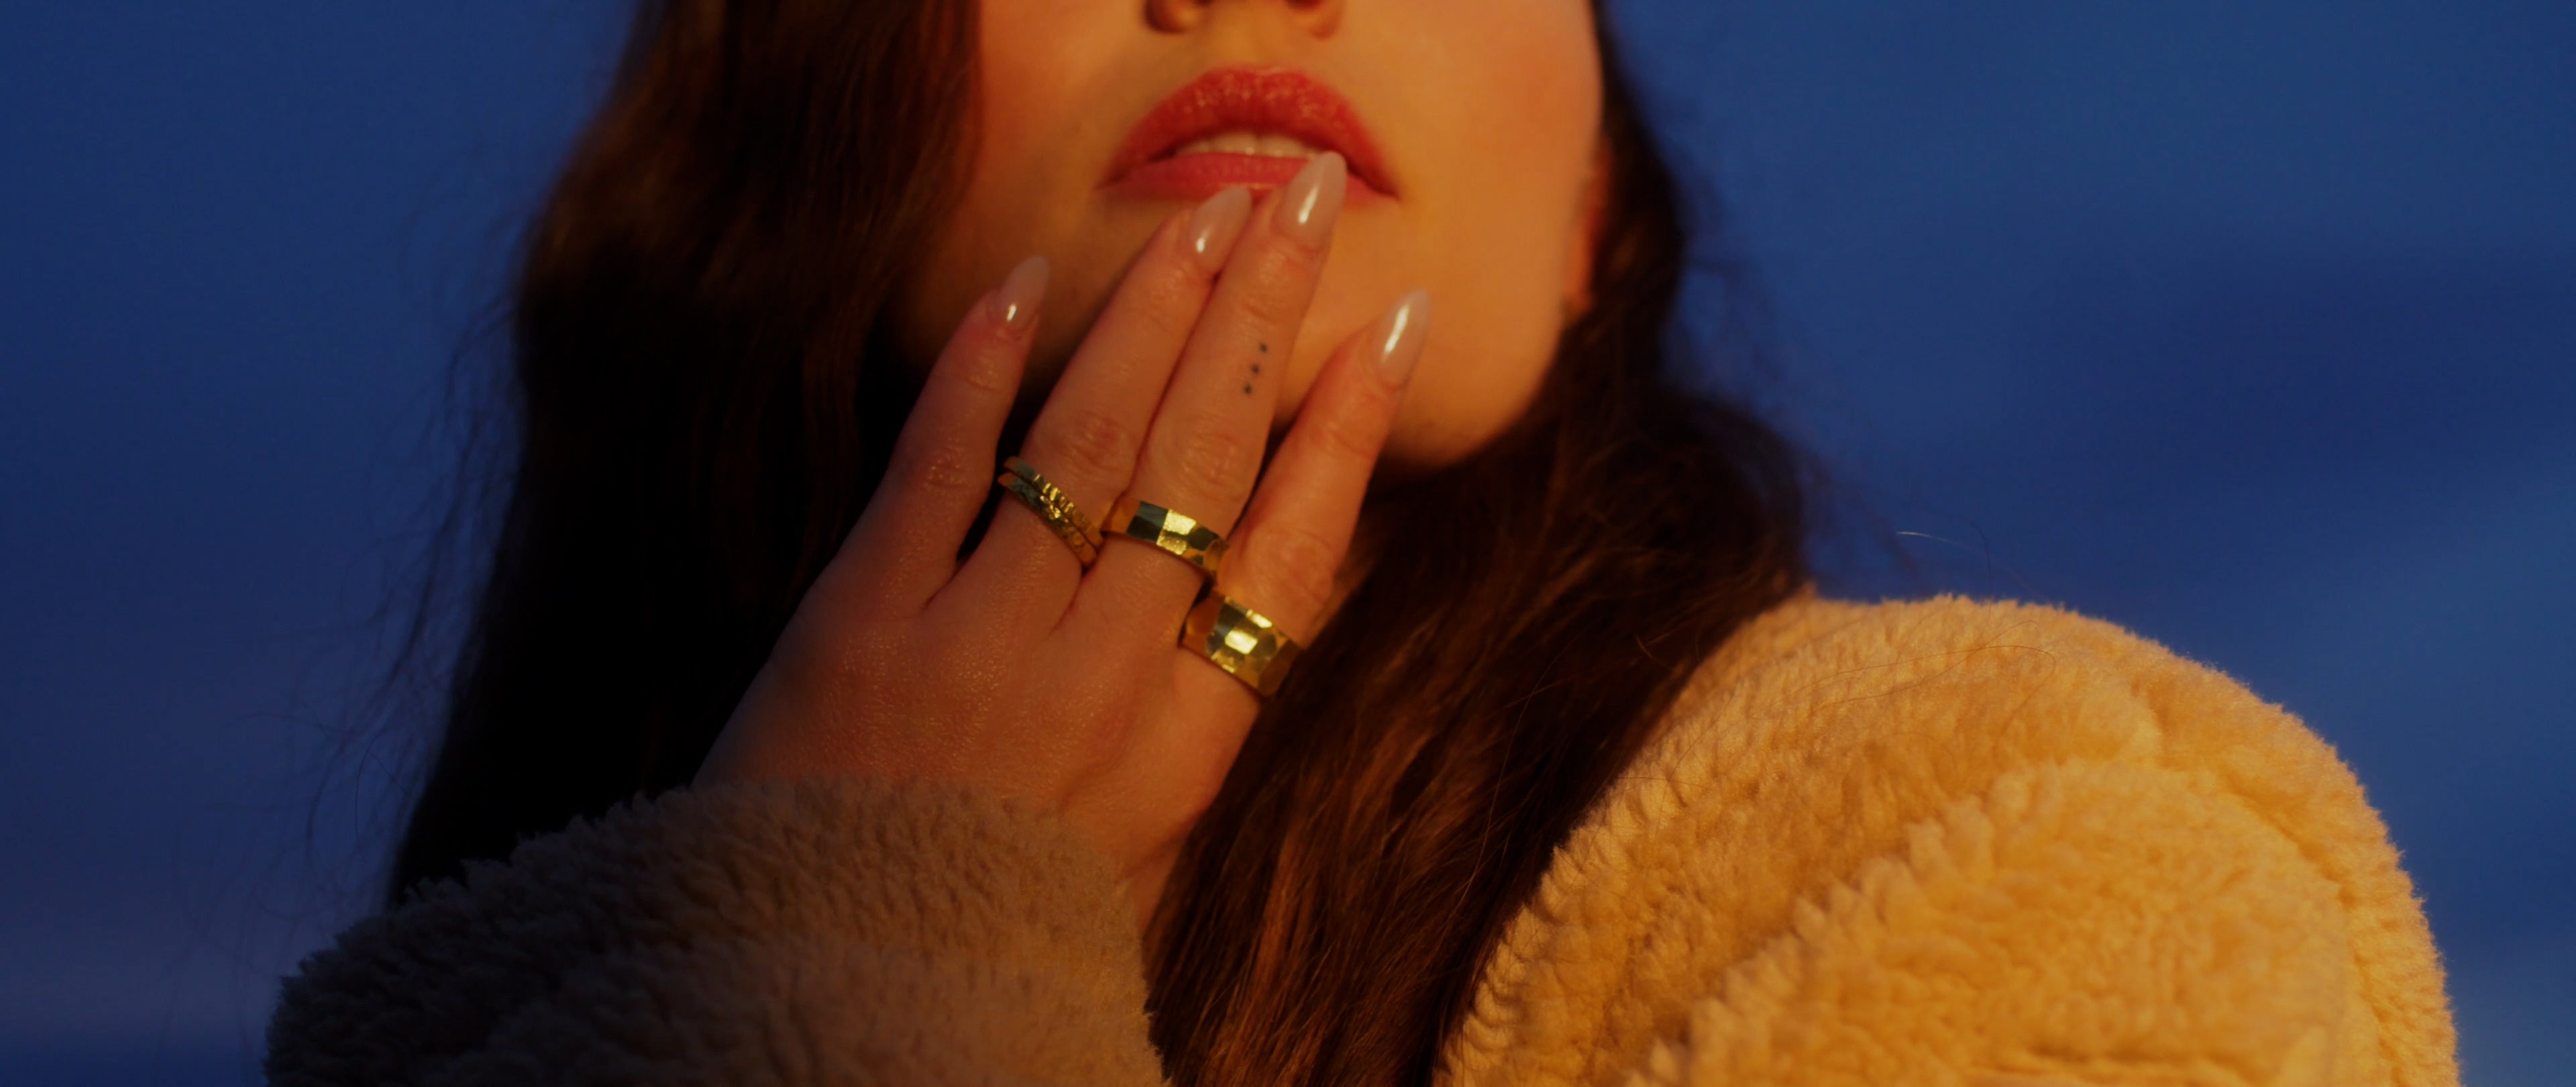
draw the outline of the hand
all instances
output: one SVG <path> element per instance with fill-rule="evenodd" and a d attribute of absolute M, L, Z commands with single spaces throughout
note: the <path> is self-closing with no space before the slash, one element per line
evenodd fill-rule
<path fill-rule="evenodd" d="M 1038 515 L 1007 495 L 973 554 L 957 558 L 997 471 L 995 453 L 1022 374 L 1047 267 L 1034 257 L 971 309 L 933 367 L 875 496 L 799 606 L 700 770 L 698 782 L 849 775 L 971 783 L 1064 815 L 1120 867 L 1143 925 L 1183 840 L 1221 785 L 1258 711 L 1256 693 L 1177 639 L 1204 576 L 1195 568 L 1147 544 L 1111 537 L 1088 572 Z M 1324 262 L 1345 186 L 1342 158 L 1326 153 L 1257 205 L 1235 188 L 1159 228 L 1077 350 L 1019 452 L 1098 524 L 1122 493 L 1196 517 L 1231 540 L 1219 588 L 1304 641 L 1324 618 L 1369 477 L 1424 337 L 1428 298 L 1417 292 L 1339 348 L 1322 370 L 1256 493 L 1276 397 Z"/>

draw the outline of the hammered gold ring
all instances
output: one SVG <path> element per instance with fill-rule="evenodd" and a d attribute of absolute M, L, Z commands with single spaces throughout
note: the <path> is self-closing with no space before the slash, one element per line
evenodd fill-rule
<path fill-rule="evenodd" d="M 1302 648 L 1268 618 L 1231 599 L 1211 591 L 1187 616 L 1180 644 L 1207 657 L 1214 664 L 1265 698 L 1275 692 Z"/>
<path fill-rule="evenodd" d="M 1210 579 L 1216 578 L 1229 546 L 1225 538 L 1196 519 L 1164 507 L 1123 495 L 1113 506 L 1108 522 L 1110 534 L 1143 542 L 1194 566 Z"/>
<path fill-rule="evenodd" d="M 1073 500 L 1021 458 L 1014 456 L 1004 460 L 1004 470 L 995 481 L 1022 501 L 1071 549 L 1086 570 L 1098 560 L 1099 533 Z"/>

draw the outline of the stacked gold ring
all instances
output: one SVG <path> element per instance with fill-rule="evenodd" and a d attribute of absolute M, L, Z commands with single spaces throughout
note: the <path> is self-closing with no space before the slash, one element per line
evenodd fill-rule
<path fill-rule="evenodd" d="M 1224 537 L 1193 518 L 1161 506 L 1122 496 L 1113 507 L 1108 522 L 1110 532 L 1151 545 L 1197 568 L 1211 580 L 1217 576 L 1228 547 Z"/>
<path fill-rule="evenodd" d="M 1192 611 L 1185 622 L 1181 644 L 1205 655 L 1213 663 L 1264 697 L 1274 693 L 1302 648 L 1269 619 L 1231 599 L 1211 591 Z"/>
<path fill-rule="evenodd" d="M 1047 480 L 1023 459 L 1013 456 L 1004 460 L 1004 471 L 995 481 L 1022 501 L 1071 549 L 1086 570 L 1098 559 L 1099 534 L 1072 499 Z"/>
<path fill-rule="evenodd" d="M 1264 698 L 1275 692 L 1302 648 L 1265 616 L 1221 594 L 1210 592 L 1195 606 L 1185 621 L 1181 641 Z M 1113 508 L 1110 524 L 1117 533 L 1148 544 L 1191 564 L 1213 581 L 1229 546 L 1224 537 L 1189 517 L 1157 505 L 1123 497 Z M 1020 457 L 1008 457 L 996 482 L 1029 507 L 1072 551 L 1085 569 L 1096 563 L 1103 538 L 1071 498 Z"/>

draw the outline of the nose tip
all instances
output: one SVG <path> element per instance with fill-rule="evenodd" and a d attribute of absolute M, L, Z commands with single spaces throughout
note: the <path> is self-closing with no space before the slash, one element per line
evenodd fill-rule
<path fill-rule="evenodd" d="M 1315 33 L 1329 32 L 1337 23 L 1346 0 L 1147 0 L 1147 10 L 1150 21 L 1157 29 L 1169 31 L 1187 30 L 1199 25 L 1214 7 L 1256 8 L 1285 11 Z"/>

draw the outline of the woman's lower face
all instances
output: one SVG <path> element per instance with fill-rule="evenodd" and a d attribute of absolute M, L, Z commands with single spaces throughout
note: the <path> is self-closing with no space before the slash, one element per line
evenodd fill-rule
<path fill-rule="evenodd" d="M 1453 461 L 1480 446 L 1524 411 L 1549 361 L 1569 308 L 1586 304 L 1603 80 L 1592 8 L 1583 0 L 1159 0 L 982 0 L 977 142 L 956 209 L 900 303 L 900 341 L 910 362 L 926 366 L 966 308 L 1028 255 L 1045 255 L 1055 270 L 1024 396 L 1038 400 L 1155 228 L 1226 184 L 1273 189 L 1315 152 L 1341 151 L 1356 175 L 1320 285 L 1291 352 L 1274 428 L 1285 429 L 1330 352 L 1411 289 L 1427 289 L 1441 312 L 1389 442 L 1387 469 L 1402 473 Z"/>

